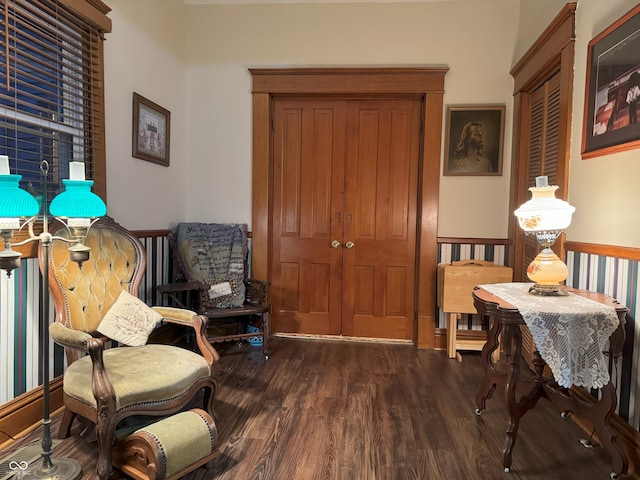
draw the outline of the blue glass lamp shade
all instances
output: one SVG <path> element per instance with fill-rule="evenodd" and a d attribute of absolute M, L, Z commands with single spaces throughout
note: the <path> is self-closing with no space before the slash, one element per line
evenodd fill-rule
<path fill-rule="evenodd" d="M 66 219 L 66 224 L 75 239 L 75 243 L 69 249 L 70 259 L 78 264 L 81 269 L 82 262 L 88 260 L 90 248 L 83 243 L 94 218 L 103 217 L 106 213 L 106 206 L 100 197 L 90 190 L 94 182 L 90 180 L 79 180 L 63 179 L 62 181 L 65 186 L 65 190 L 55 197 L 51 202 L 49 209 L 51 215 L 60 219 Z"/>
<path fill-rule="evenodd" d="M 67 218 L 93 218 L 105 216 L 107 210 L 106 205 L 100 197 L 91 191 L 94 182 L 91 180 L 77 180 L 63 179 L 62 181 L 65 186 L 65 190 L 55 197 L 51 202 L 49 210 L 54 217 Z"/>
<path fill-rule="evenodd" d="M 20 175 L 2 174 L 0 177 L 0 236 L 3 240 L 4 248 L 0 253 L 0 269 L 6 270 L 9 277 L 12 270 L 19 267 L 19 260 L 21 253 L 14 251 L 11 247 L 11 241 L 13 234 L 13 230 L 21 229 L 21 219 L 27 217 L 27 218 L 36 216 L 40 209 L 38 202 L 31 194 L 19 188 L 19 182 L 23 176 Z"/>
<path fill-rule="evenodd" d="M 15 229 L 19 228 L 20 218 L 36 216 L 39 211 L 39 204 L 33 196 L 19 187 L 19 182 L 23 176 L 19 175 L 0 175 L 0 229 L 4 229 L 8 228 Z"/>

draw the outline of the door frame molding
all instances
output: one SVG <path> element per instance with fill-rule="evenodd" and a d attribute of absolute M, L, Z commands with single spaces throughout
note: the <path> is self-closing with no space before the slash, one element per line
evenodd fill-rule
<path fill-rule="evenodd" d="M 443 111 L 444 79 L 449 67 L 399 67 L 395 68 L 249 68 L 252 78 L 252 126 L 253 130 L 252 149 L 252 246 L 251 255 L 252 277 L 271 279 L 272 218 L 273 212 L 273 152 L 272 137 L 273 119 L 272 98 L 279 96 L 361 96 L 384 96 L 417 95 L 421 97 L 423 108 L 421 120 L 422 134 L 419 157 L 418 224 L 417 252 L 418 256 L 416 306 L 417 317 L 414 340 L 418 348 L 435 348 L 437 241 L 437 227 Z"/>

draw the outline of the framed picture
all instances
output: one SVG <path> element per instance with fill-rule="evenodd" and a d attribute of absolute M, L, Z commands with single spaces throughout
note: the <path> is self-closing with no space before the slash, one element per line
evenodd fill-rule
<path fill-rule="evenodd" d="M 445 176 L 498 176 L 502 175 L 505 105 L 469 105 L 467 106 L 447 106 L 445 127 L 446 131 L 443 172 Z"/>
<path fill-rule="evenodd" d="M 153 102 L 134 92 L 133 95 L 133 130 L 132 153 L 133 157 L 169 167 L 170 157 L 170 112 L 164 108 Z"/>
<path fill-rule="evenodd" d="M 640 5 L 638 5 L 593 39 L 588 45 L 587 69 L 582 144 L 582 158 L 585 159 L 640 147 L 640 125 L 638 121 L 640 97 Z"/>

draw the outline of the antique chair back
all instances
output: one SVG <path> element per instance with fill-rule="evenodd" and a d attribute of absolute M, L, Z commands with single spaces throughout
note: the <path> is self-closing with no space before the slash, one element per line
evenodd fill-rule
<path fill-rule="evenodd" d="M 144 248 L 139 239 L 125 230 L 112 219 L 105 217 L 89 231 L 85 244 L 91 248 L 89 261 L 83 262 L 81 267 L 69 259 L 68 246 L 65 242 L 53 242 L 51 249 L 51 266 L 50 271 L 53 278 L 50 283 L 56 314 L 56 320 L 71 329 L 99 336 L 97 329 L 105 314 L 110 309 L 123 289 L 136 297 L 146 266 L 146 257 Z M 78 358 L 78 350 L 66 349 L 67 360 L 69 365 Z M 54 234 L 68 237 L 68 233 L 60 225 Z"/>

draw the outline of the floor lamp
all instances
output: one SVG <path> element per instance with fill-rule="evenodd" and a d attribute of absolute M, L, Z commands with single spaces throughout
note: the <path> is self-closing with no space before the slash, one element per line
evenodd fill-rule
<path fill-rule="evenodd" d="M 0 269 L 7 271 L 7 276 L 11 275 L 12 270 L 20 266 L 20 253 L 12 249 L 11 241 L 15 231 L 19 231 L 26 226 L 28 230 L 28 238 L 13 245 L 18 246 L 33 242 L 39 242 L 42 248 L 43 260 L 41 264 L 43 280 L 41 301 L 44 317 L 42 324 L 43 349 L 42 354 L 43 388 L 43 430 L 41 462 L 22 472 L 20 478 L 25 479 L 78 480 L 82 473 L 79 463 L 73 459 L 61 458 L 52 459 L 52 440 L 50 428 L 49 355 L 49 278 L 48 265 L 50 249 L 54 239 L 70 243 L 69 251 L 70 259 L 82 266 L 82 262 L 88 260 L 90 249 L 83 243 L 90 227 L 98 218 L 106 214 L 106 207 L 102 199 L 90 191 L 94 181 L 85 179 L 84 162 L 69 162 L 70 178 L 62 180 L 65 190 L 55 197 L 48 206 L 47 183 L 49 164 L 45 161 L 41 162 L 41 170 L 43 193 L 40 202 L 25 190 L 20 189 L 19 184 L 22 176 L 10 174 L 8 156 L 0 156 L 0 236 L 4 241 L 4 248 L 0 253 Z M 49 214 L 64 224 L 70 234 L 70 238 L 50 235 L 48 228 L 48 218 Z M 35 235 L 33 226 L 39 215 L 42 208 L 42 233 Z"/>

